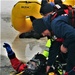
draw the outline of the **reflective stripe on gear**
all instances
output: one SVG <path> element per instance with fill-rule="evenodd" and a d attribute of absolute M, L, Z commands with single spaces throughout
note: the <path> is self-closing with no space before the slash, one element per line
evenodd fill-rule
<path fill-rule="evenodd" d="M 47 58 L 49 54 L 50 53 L 46 50 L 44 50 L 42 54 Z"/>
<path fill-rule="evenodd" d="M 46 42 L 46 47 L 50 48 L 51 46 L 51 39 L 48 39 L 47 44 Z"/>
<path fill-rule="evenodd" d="M 49 49 L 51 46 L 51 40 L 49 38 L 48 40 L 45 46 L 46 46 L 46 47 L 42 54 L 47 58 L 49 54 Z"/>

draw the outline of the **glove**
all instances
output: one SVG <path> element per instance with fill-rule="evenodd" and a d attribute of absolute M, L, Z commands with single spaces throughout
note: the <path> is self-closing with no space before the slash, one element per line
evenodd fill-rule
<path fill-rule="evenodd" d="M 7 53 L 10 54 L 8 53 L 13 53 L 13 52 L 9 44 L 8 43 L 4 43 L 3 47 L 6 48 Z"/>

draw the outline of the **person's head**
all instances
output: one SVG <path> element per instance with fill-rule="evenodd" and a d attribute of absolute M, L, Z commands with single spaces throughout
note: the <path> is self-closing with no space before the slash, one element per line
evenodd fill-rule
<path fill-rule="evenodd" d="M 51 36 L 51 34 L 47 26 L 48 25 L 45 25 L 44 21 L 41 17 L 41 19 L 38 19 L 34 20 L 32 26 L 33 24 L 33 27 L 34 31 L 38 33 L 38 34 L 42 34 L 44 36 Z"/>
<path fill-rule="evenodd" d="M 54 7 L 53 3 L 46 3 L 45 5 L 41 7 L 40 13 L 44 15 L 44 16 L 48 14 L 49 13 L 53 12 L 54 11 Z"/>
<path fill-rule="evenodd" d="M 47 24 L 43 21 L 46 21 L 42 18 L 40 19 L 38 19 L 34 20 L 32 26 L 33 24 L 33 27 L 34 31 L 38 33 L 43 35 L 44 36 L 51 36 L 51 34 L 47 26 L 51 24 Z M 42 8 L 42 13 L 45 17 L 46 16 L 53 13 L 54 11 L 54 5 L 49 3 L 46 3 Z M 46 19 L 47 19 L 47 18 L 46 17 Z"/>

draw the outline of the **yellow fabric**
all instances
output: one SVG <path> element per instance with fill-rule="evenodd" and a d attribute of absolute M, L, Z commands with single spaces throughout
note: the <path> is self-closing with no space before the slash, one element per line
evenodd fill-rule
<path fill-rule="evenodd" d="M 33 1 L 37 2 L 41 4 L 41 1 L 43 0 L 19 0 L 22 1 L 28 1 L 33 2 L 31 1 L 35 2 Z"/>
<path fill-rule="evenodd" d="M 49 0 L 49 2 L 54 2 L 54 0 Z"/>
<path fill-rule="evenodd" d="M 22 75 L 23 73 L 23 71 L 17 74 L 15 75 Z"/>
<path fill-rule="evenodd" d="M 55 73 L 53 72 L 51 72 L 47 75 L 55 75 Z"/>
<path fill-rule="evenodd" d="M 48 39 L 46 45 L 44 45 L 48 48 L 52 47 L 51 46 L 51 41 L 52 40 Z M 49 54 L 49 50 L 44 50 L 42 54 L 47 58 Z"/>
<path fill-rule="evenodd" d="M 46 50 L 44 50 L 42 54 L 43 55 L 47 58 L 49 54 L 50 53 Z"/>
<path fill-rule="evenodd" d="M 64 0 L 63 4 L 64 3 L 65 4 L 74 6 L 75 4 L 75 0 Z"/>
<path fill-rule="evenodd" d="M 49 38 L 46 44 L 46 47 L 50 48 L 51 46 L 51 40 Z"/>
<path fill-rule="evenodd" d="M 32 27 L 32 23 L 31 21 L 30 18 L 27 18 L 27 16 L 32 16 L 36 18 L 42 18 L 43 16 L 40 14 L 40 7 L 42 6 L 40 4 L 39 2 L 37 2 L 37 0 L 34 1 L 33 3 L 33 0 L 30 0 L 29 3 L 26 3 L 25 0 L 20 1 L 14 5 L 14 7 L 12 8 L 12 13 L 11 13 L 11 22 L 12 22 L 12 25 L 17 31 L 20 31 L 20 32 L 28 32 L 28 31 L 31 31 L 34 28 Z M 28 0 L 27 1 L 28 2 Z M 35 2 L 36 1 L 36 2 Z M 31 3 L 30 3 L 31 2 Z"/>

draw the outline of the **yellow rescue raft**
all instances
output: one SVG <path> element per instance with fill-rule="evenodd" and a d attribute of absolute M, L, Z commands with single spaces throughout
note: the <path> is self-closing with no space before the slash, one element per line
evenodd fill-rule
<path fill-rule="evenodd" d="M 74 6 L 75 4 L 75 0 L 62 0 L 64 4 L 70 5 Z"/>
<path fill-rule="evenodd" d="M 42 16 L 40 13 L 40 11 L 41 3 L 35 0 L 32 0 L 28 1 L 30 0 L 26 1 L 22 0 L 24 1 L 19 1 L 19 2 L 15 4 L 12 10 L 11 21 L 12 21 L 12 25 L 17 31 L 22 32 L 27 32 L 33 29 L 31 20 L 29 20 L 31 19 L 26 17 L 30 16 L 33 16 L 35 18 L 41 18 Z"/>

